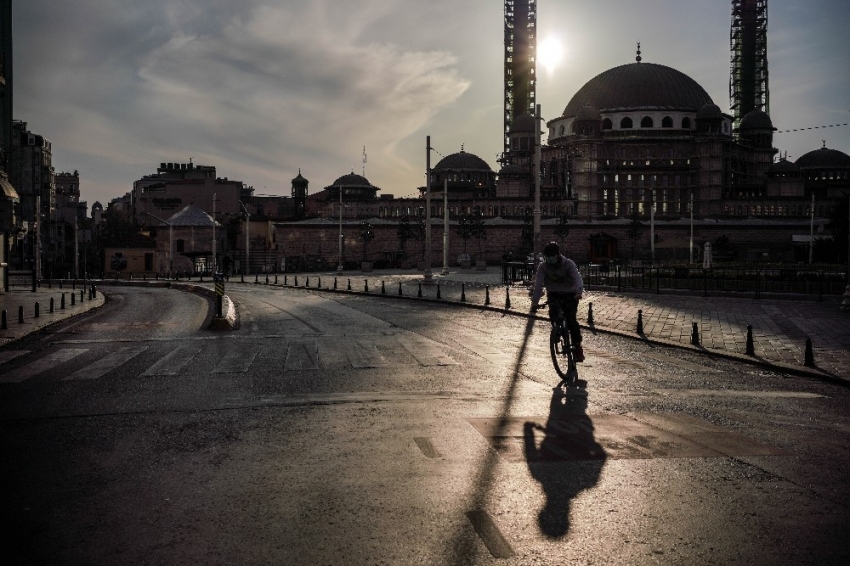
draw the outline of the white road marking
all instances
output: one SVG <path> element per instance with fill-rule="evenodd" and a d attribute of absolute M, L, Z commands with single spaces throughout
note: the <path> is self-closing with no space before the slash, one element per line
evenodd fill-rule
<path fill-rule="evenodd" d="M 53 368 L 57 365 L 63 363 L 88 351 L 88 349 L 75 349 L 69 348 L 59 350 L 51 353 L 17 370 L 0 377 L 0 382 L 7 383 L 18 383 L 35 376 L 43 372 Z"/>
<path fill-rule="evenodd" d="M 254 348 L 238 348 L 230 351 L 225 356 L 213 370 L 212 373 L 218 374 L 227 373 L 246 373 L 261 349 L 256 347 Z"/>
<path fill-rule="evenodd" d="M 301 370 L 319 370 L 318 359 L 318 347 L 316 339 L 315 340 L 299 341 L 290 342 L 288 346 L 285 364 L 284 371 Z"/>
<path fill-rule="evenodd" d="M 196 346 L 180 346 L 159 360 L 141 375 L 144 376 L 171 376 L 175 375 L 191 361 L 202 349 Z"/>
<path fill-rule="evenodd" d="M 447 365 L 461 365 L 444 353 L 442 349 L 436 342 L 422 338 L 415 338 L 411 336 L 404 337 L 400 336 L 398 340 L 419 363 L 424 366 Z"/>
<path fill-rule="evenodd" d="M 90 380 L 97 379 L 120 366 L 147 349 L 147 345 L 138 347 L 123 347 L 114 352 L 110 352 L 104 357 L 90 365 L 79 370 L 63 379 L 64 381 L 73 380 Z"/>
<path fill-rule="evenodd" d="M 25 355 L 31 351 L 19 350 L 9 350 L 7 351 L 0 352 L 0 364 L 5 363 L 20 356 Z"/>

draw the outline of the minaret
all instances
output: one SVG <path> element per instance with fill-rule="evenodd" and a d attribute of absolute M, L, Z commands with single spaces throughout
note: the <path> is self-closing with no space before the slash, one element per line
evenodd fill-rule
<path fill-rule="evenodd" d="M 292 180 L 292 197 L 294 201 L 294 215 L 296 219 L 303 219 L 306 215 L 306 200 L 308 193 L 308 187 L 309 181 L 302 176 L 300 168 L 299 169 L 298 176 Z"/>
<path fill-rule="evenodd" d="M 504 149 L 506 154 L 509 150 L 508 132 L 514 118 L 524 113 L 534 114 L 536 107 L 536 25 L 537 18 L 536 0 L 505 0 L 504 19 Z"/>
<path fill-rule="evenodd" d="M 730 103 L 731 111 L 734 117 L 733 132 L 738 132 L 742 118 L 751 111 L 757 109 L 769 114 L 768 66 L 767 57 L 767 37 L 768 15 L 767 0 L 732 0 L 732 21 L 730 38 L 731 56 Z"/>

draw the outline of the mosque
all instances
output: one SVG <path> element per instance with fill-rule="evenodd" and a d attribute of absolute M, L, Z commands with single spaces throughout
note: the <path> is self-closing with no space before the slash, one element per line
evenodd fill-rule
<path fill-rule="evenodd" d="M 536 209 L 535 157 L 539 148 L 539 211 L 541 240 L 563 239 L 579 261 L 602 261 L 647 256 L 651 247 L 653 259 L 691 259 L 688 230 L 695 230 L 698 245 L 722 239 L 731 259 L 781 261 L 799 260 L 813 225 L 822 237 L 832 207 L 846 204 L 850 183 L 850 155 L 825 146 L 807 153 L 793 162 L 778 157 L 773 138 L 775 130 L 770 116 L 766 50 L 767 0 L 732 0 L 732 60 L 730 113 L 725 113 L 696 81 L 680 70 L 642 60 L 639 43 L 635 61 L 600 72 L 577 91 L 560 116 L 537 127 L 534 56 L 537 0 L 505 0 L 505 147 L 496 172 L 479 156 L 464 150 L 445 157 L 429 170 L 432 191 L 446 186 L 450 232 L 462 216 L 481 218 L 489 236 L 480 256 L 494 262 L 511 253 L 527 253 L 535 247 L 528 230 Z M 425 187 L 420 188 L 420 198 L 397 199 L 381 194 L 364 176 L 345 174 L 324 190 L 307 197 L 307 208 L 314 218 L 277 226 L 277 239 L 284 255 L 312 253 L 336 257 L 337 233 L 326 228 L 341 217 L 348 223 L 370 219 L 376 234 L 373 259 L 404 260 L 407 254 L 398 255 L 398 225 L 402 218 L 432 217 L 435 228 L 434 263 L 442 257 L 439 232 L 444 214 L 442 198 L 432 199 L 426 212 Z M 636 222 L 646 225 L 636 247 L 628 227 Z M 451 256 L 465 252 L 467 243 L 452 235 Z M 548 133 L 547 142 L 540 142 L 540 133 Z M 340 210 L 340 191 L 345 201 Z"/>

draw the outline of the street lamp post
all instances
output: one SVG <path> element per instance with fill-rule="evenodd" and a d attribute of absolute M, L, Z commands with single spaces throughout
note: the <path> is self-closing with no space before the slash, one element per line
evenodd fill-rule
<path fill-rule="evenodd" d="M 244 205 L 240 199 L 239 203 L 245 213 L 246 217 L 245 238 L 246 258 L 245 262 L 245 266 L 243 269 L 243 275 L 249 275 L 250 265 L 250 257 L 249 253 L 250 241 L 249 233 L 250 223 L 250 217 L 249 213 Z"/>
<path fill-rule="evenodd" d="M 431 178 L 430 155 L 431 150 L 430 141 L 430 136 L 426 136 L 426 218 L 425 229 L 426 231 L 424 276 L 423 281 L 426 285 L 433 283 L 433 276 L 431 268 L 431 254 L 432 250 L 431 241 L 432 234 L 431 219 Z"/>
<path fill-rule="evenodd" d="M 540 128 L 539 123 L 541 119 L 541 104 L 536 105 L 534 128 L 535 126 L 534 137 L 535 150 L 534 159 L 534 208 L 533 231 L 533 244 L 534 264 L 536 269 L 538 263 L 538 255 L 541 250 L 541 190 L 540 185 L 541 151 Z"/>
<path fill-rule="evenodd" d="M 343 251 L 343 231 L 342 227 L 343 211 L 343 198 L 342 185 L 338 186 L 339 194 L 339 233 L 338 252 L 339 260 L 338 258 L 337 274 L 343 274 L 343 261 L 342 257 Z"/>
<path fill-rule="evenodd" d="M 448 252 L 449 254 L 449 212 L 448 205 L 447 176 L 444 176 L 443 198 L 444 206 L 443 248 L 443 264 L 442 275 L 449 275 Z"/>

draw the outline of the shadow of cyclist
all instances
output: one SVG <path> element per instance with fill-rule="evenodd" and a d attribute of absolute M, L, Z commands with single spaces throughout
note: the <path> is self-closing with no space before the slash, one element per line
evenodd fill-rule
<path fill-rule="evenodd" d="M 546 497 L 545 506 L 539 511 L 538 522 L 541 530 L 548 538 L 561 538 L 569 532 L 571 500 L 584 490 L 596 485 L 606 458 L 604 450 L 594 437 L 594 426 L 591 418 L 586 413 L 587 395 L 570 392 L 566 397 L 556 388 L 550 403 L 550 412 L 545 426 L 530 421 L 524 424 L 524 443 L 525 455 L 531 474 L 541 485 Z"/>

